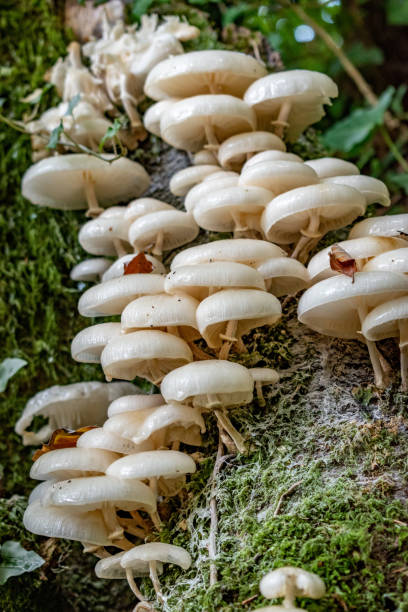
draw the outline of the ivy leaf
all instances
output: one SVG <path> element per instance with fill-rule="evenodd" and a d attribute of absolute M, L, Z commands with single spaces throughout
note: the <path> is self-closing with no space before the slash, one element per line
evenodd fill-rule
<path fill-rule="evenodd" d="M 386 10 L 387 20 L 390 25 L 408 25 L 408 3 L 404 0 L 387 0 L 386 5 Z"/>
<path fill-rule="evenodd" d="M 333 150 L 345 152 L 350 152 L 354 147 L 363 143 L 371 136 L 376 127 L 382 125 L 384 120 L 384 113 L 390 105 L 395 91 L 394 87 L 388 87 L 380 96 L 377 106 L 370 108 L 359 108 L 354 110 L 349 116 L 333 125 L 323 136 L 323 143 L 328 147 Z"/>
<path fill-rule="evenodd" d="M 73 115 L 73 111 L 79 102 L 82 94 L 78 93 L 69 101 L 67 111 L 66 111 L 64 116 L 71 116 Z"/>
<path fill-rule="evenodd" d="M 23 548 L 19 542 L 15 541 L 6 541 L 0 548 L 0 585 L 4 585 L 10 577 L 20 575 L 24 573 L 33 571 L 39 568 L 45 563 L 44 559 L 36 553 L 32 551 L 28 551 Z"/>
<path fill-rule="evenodd" d="M 23 367 L 27 365 L 27 361 L 17 358 L 7 358 L 1 362 L 0 367 L 0 392 L 2 392 L 6 389 L 8 381 Z"/>
<path fill-rule="evenodd" d="M 109 127 L 99 143 L 99 150 L 102 151 L 106 142 L 109 140 L 113 140 L 114 138 L 123 127 L 122 120 L 119 118 L 115 118 L 113 124 Z"/>
<path fill-rule="evenodd" d="M 48 149 L 55 149 L 59 143 L 60 137 L 64 130 L 64 128 L 62 120 L 61 120 L 58 126 L 51 131 L 50 138 L 48 143 L 46 147 Z"/>

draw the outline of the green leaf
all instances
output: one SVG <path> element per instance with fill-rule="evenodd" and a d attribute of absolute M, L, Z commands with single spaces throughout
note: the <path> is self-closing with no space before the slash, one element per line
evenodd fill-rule
<path fill-rule="evenodd" d="M 0 548 L 0 585 L 4 585 L 8 578 L 20 575 L 24 573 L 33 571 L 41 567 L 45 562 L 43 558 L 33 551 L 28 551 L 23 548 L 19 542 L 15 541 L 6 541 Z"/>
<path fill-rule="evenodd" d="M 64 130 L 63 124 L 62 120 L 61 120 L 58 126 L 52 130 L 49 141 L 46 147 L 48 149 L 55 149 L 59 143 L 60 137 Z"/>
<path fill-rule="evenodd" d="M 390 105 L 395 89 L 389 86 L 380 97 L 377 106 L 370 108 L 359 108 L 354 110 L 349 116 L 333 125 L 323 136 L 323 144 L 333 150 L 345 152 L 350 152 L 354 147 L 363 143 L 371 136 L 376 127 L 383 124 L 384 114 L 387 109 Z"/>
<path fill-rule="evenodd" d="M 386 10 L 387 20 L 390 25 L 408 25 L 408 4 L 406 0 L 387 0 L 386 5 Z"/>
<path fill-rule="evenodd" d="M 0 365 L 0 392 L 2 392 L 6 389 L 8 381 L 23 367 L 27 365 L 27 361 L 17 358 L 6 358 Z"/>
<path fill-rule="evenodd" d="M 393 183 L 399 187 L 401 187 L 408 196 L 408 173 L 396 173 L 394 174 L 389 174 L 388 177 Z"/>
<path fill-rule="evenodd" d="M 224 27 L 232 23 L 233 23 L 241 17 L 253 10 L 252 7 L 247 4 L 241 4 L 229 7 L 223 14 L 222 19 L 222 23 Z"/>
<path fill-rule="evenodd" d="M 74 108 L 76 107 L 80 100 L 82 94 L 78 93 L 69 101 L 67 111 L 65 112 L 65 116 L 72 116 Z"/>
<path fill-rule="evenodd" d="M 132 4 L 131 13 L 133 20 L 139 20 L 148 10 L 152 4 L 154 0 L 134 0 Z"/>
<path fill-rule="evenodd" d="M 99 143 L 99 150 L 102 151 L 106 142 L 109 140 L 113 140 L 114 138 L 120 130 L 124 127 L 121 118 L 115 118 L 114 122 L 113 122 L 112 126 L 109 127 Z"/>
<path fill-rule="evenodd" d="M 347 55 L 352 62 L 357 66 L 374 65 L 381 65 L 384 60 L 384 55 L 381 49 L 375 46 L 367 47 L 360 41 L 356 41 L 348 50 Z"/>
<path fill-rule="evenodd" d="M 405 84 L 401 84 L 397 89 L 395 95 L 391 104 L 391 108 L 394 113 L 398 116 L 404 115 L 405 111 L 403 105 L 403 100 L 408 89 L 408 86 Z"/>

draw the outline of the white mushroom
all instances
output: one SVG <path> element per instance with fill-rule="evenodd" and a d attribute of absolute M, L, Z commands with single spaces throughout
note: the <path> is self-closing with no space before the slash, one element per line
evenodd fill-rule
<path fill-rule="evenodd" d="M 164 404 L 164 399 L 161 394 L 155 393 L 157 394 L 141 395 L 124 395 L 121 397 L 116 399 L 109 405 L 108 412 L 108 418 L 126 412 L 143 410 L 160 406 Z"/>
<path fill-rule="evenodd" d="M 207 149 L 203 149 L 194 154 L 193 159 L 193 165 L 211 165 L 218 164 L 218 159 L 217 154 Z"/>
<path fill-rule="evenodd" d="M 75 361 L 87 363 L 100 363 L 100 358 L 102 351 L 108 342 L 113 338 L 120 335 L 121 331 L 120 323 L 104 323 L 91 326 L 80 331 L 74 338 L 71 344 L 71 355 Z"/>
<path fill-rule="evenodd" d="M 338 158 L 325 157 L 312 160 L 305 161 L 306 164 L 313 169 L 321 180 L 331 177 L 335 177 L 356 175 L 360 175 L 360 170 L 355 164 Z"/>
<path fill-rule="evenodd" d="M 99 282 L 106 271 L 112 265 L 112 261 L 101 257 L 98 258 L 93 258 L 82 261 L 73 268 L 70 273 L 70 277 L 73 281 L 80 282 Z"/>
<path fill-rule="evenodd" d="M 308 271 L 302 263 L 294 259 L 286 257 L 273 257 L 262 262 L 257 269 L 264 279 L 267 290 L 271 292 L 274 296 L 279 297 L 286 295 L 291 296 L 308 287 L 310 283 L 310 277 Z"/>
<path fill-rule="evenodd" d="M 268 132 L 257 131 L 249 133 L 234 135 L 222 143 L 218 151 L 218 159 L 221 166 L 225 169 L 239 171 L 245 162 L 257 153 L 270 150 L 286 151 L 286 147 L 283 141 L 277 136 Z"/>
<path fill-rule="evenodd" d="M 129 242 L 129 237 L 128 235 L 130 227 L 135 220 L 143 216 L 154 212 L 166 210 L 175 211 L 173 206 L 155 198 L 146 197 L 144 198 L 139 198 L 130 202 L 125 209 L 122 222 L 117 228 L 118 237 Z"/>
<path fill-rule="evenodd" d="M 404 274 L 408 274 L 408 246 L 406 241 L 398 238 L 391 238 L 369 237 L 371 239 L 387 241 L 392 249 L 385 249 L 367 262 L 364 266 L 363 271 L 382 271 L 399 272 Z M 392 248 L 391 245 L 401 247 L 399 248 Z"/>
<path fill-rule="evenodd" d="M 304 186 L 317 184 L 319 180 L 314 170 L 302 162 L 278 160 L 276 161 L 259 161 L 243 168 L 239 181 L 239 185 L 246 187 L 251 186 L 261 187 L 270 191 L 272 197 Z"/>
<path fill-rule="evenodd" d="M 220 50 L 207 50 L 194 52 L 168 59 L 155 66 L 148 75 L 145 85 L 145 94 L 154 99 L 159 100 L 174 97 L 184 98 L 204 94 L 230 94 L 234 96 L 241 97 L 250 84 L 266 74 L 266 68 L 251 56 L 239 52 Z"/>
<path fill-rule="evenodd" d="M 202 164 L 182 169 L 173 175 L 170 181 L 169 188 L 172 193 L 177 196 L 185 196 L 190 189 L 195 185 L 200 183 L 207 176 L 220 170 L 219 166 L 214 164 L 210 165 L 206 165 Z"/>
<path fill-rule="evenodd" d="M 139 445 L 135 444 L 130 440 L 117 435 L 102 428 L 93 428 L 81 435 L 78 440 L 76 446 L 79 448 L 95 448 L 110 451 L 124 455 L 140 452 L 153 449 L 153 445 L 147 442 Z"/>
<path fill-rule="evenodd" d="M 269 150 L 258 153 L 245 162 L 244 166 L 242 167 L 241 172 L 259 163 L 269 162 L 286 161 L 304 163 L 301 157 L 295 154 L 277 150 Z"/>
<path fill-rule="evenodd" d="M 250 368 L 249 372 L 254 381 L 258 400 L 260 405 L 263 406 L 266 404 L 263 394 L 262 387 L 268 385 L 275 385 L 279 380 L 279 374 L 274 369 L 270 368 Z"/>
<path fill-rule="evenodd" d="M 193 355 L 187 343 L 179 337 L 161 331 L 151 330 L 143 330 L 123 335 L 122 337 L 111 340 L 104 349 L 101 356 L 101 364 L 107 380 L 114 378 L 132 380 L 137 376 L 144 378 L 155 384 L 160 383 L 162 379 L 169 371 L 193 360 Z"/>
<path fill-rule="evenodd" d="M 162 100 L 154 104 L 148 108 L 144 115 L 143 120 L 143 124 L 147 131 L 159 137 L 161 136 L 160 125 L 161 119 L 164 112 L 170 108 L 173 104 L 179 100 L 178 98 L 172 98 L 170 99 Z"/>
<path fill-rule="evenodd" d="M 195 239 L 199 232 L 199 229 L 191 214 L 175 210 L 170 211 L 164 210 L 144 215 L 133 222 L 129 229 L 129 241 L 137 250 L 150 250 L 155 255 L 161 256 L 163 251 L 174 249 Z"/>
<path fill-rule="evenodd" d="M 131 253 L 133 254 L 128 254 L 121 257 L 114 262 L 108 262 L 112 265 L 105 271 L 102 277 L 102 283 L 112 279 L 117 278 L 124 275 L 125 266 L 135 258 L 136 253 Z M 152 273 L 157 274 L 165 274 L 166 270 L 163 264 L 156 258 L 151 255 L 147 254 L 143 256 L 152 264 Z"/>
<path fill-rule="evenodd" d="M 61 209 L 80 209 L 88 207 L 90 216 L 98 215 L 101 211 L 100 206 L 108 206 L 137 197 L 149 186 L 150 179 L 146 172 L 141 165 L 124 157 L 111 161 L 114 156 L 105 154 L 103 159 L 83 154 L 69 154 L 44 159 L 31 166 L 23 176 L 22 185 L 22 193 L 31 203 Z"/>
<path fill-rule="evenodd" d="M 262 578 L 260 585 L 260 591 L 265 598 L 270 599 L 283 597 L 284 599 L 282 606 L 272 606 L 269 610 L 283 610 L 296 611 L 301 609 L 295 607 L 295 599 L 298 597 L 308 597 L 314 599 L 321 599 L 325 594 L 325 586 L 320 577 L 315 574 L 306 571 L 300 568 L 292 567 L 283 567 L 272 571 Z"/>
<path fill-rule="evenodd" d="M 367 206 L 371 204 L 377 203 L 383 206 L 390 206 L 391 201 L 388 189 L 383 182 L 375 178 L 358 174 L 359 175 L 343 176 L 334 176 L 323 180 L 324 183 L 331 183 L 347 185 L 356 189 L 365 197 Z"/>
<path fill-rule="evenodd" d="M 239 175 L 236 173 L 231 173 L 223 171 L 222 173 L 215 173 L 211 175 L 215 180 L 205 180 L 191 188 L 187 194 L 184 201 L 184 206 L 187 212 L 193 212 L 195 206 L 198 202 L 206 199 L 209 195 L 222 189 L 234 187 L 238 184 Z"/>
<path fill-rule="evenodd" d="M 121 396 L 139 393 L 138 388 L 129 383 L 114 383 L 109 385 L 100 382 L 90 381 L 61 386 L 53 386 L 34 395 L 27 403 L 21 416 L 15 426 L 16 433 L 23 437 L 23 445 L 30 445 L 40 444 L 49 438 L 54 430 L 61 428 L 77 429 L 90 424 L 97 425 L 102 425 L 106 417 L 109 404 Z M 49 419 L 47 424 L 37 432 L 27 431 L 35 418 L 40 416 Z"/>
<path fill-rule="evenodd" d="M 115 231 L 115 225 L 118 225 L 119 220 L 123 218 L 123 214 L 125 209 L 121 207 L 121 212 L 116 214 L 115 217 L 101 215 L 97 218 L 89 221 L 82 226 L 78 235 L 78 239 L 81 246 L 86 252 L 95 255 L 115 256 L 119 254 L 123 254 L 121 250 L 123 248 L 119 241 L 118 235 Z"/>
<path fill-rule="evenodd" d="M 249 87 L 244 96 L 245 102 L 255 110 L 258 118 L 258 125 L 260 129 L 267 129 L 273 127 L 276 134 L 280 137 L 286 131 L 286 138 L 291 142 L 295 141 L 305 128 L 321 119 L 325 115 L 323 104 L 332 104 L 330 99 L 338 96 L 338 88 L 331 78 L 324 74 L 317 72 L 305 70 L 292 70 L 270 74 L 256 81 Z"/>
<path fill-rule="evenodd" d="M 405 214 L 398 214 L 367 218 L 353 226 L 348 237 L 351 239 L 372 235 L 381 236 L 388 236 L 403 237 L 408 234 L 408 214 L 404 213 Z"/>
<path fill-rule="evenodd" d="M 59 480 L 103 474 L 111 463 L 115 461 L 119 458 L 119 454 L 109 451 L 100 449 L 72 447 L 53 450 L 40 455 L 33 464 L 30 471 L 30 477 L 37 480 L 45 480 L 54 479 Z"/>

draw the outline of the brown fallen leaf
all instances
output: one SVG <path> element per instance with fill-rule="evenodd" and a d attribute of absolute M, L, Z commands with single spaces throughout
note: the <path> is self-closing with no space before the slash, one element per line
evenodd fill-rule
<path fill-rule="evenodd" d="M 354 283 L 354 276 L 357 271 L 357 267 L 356 260 L 349 255 L 344 249 L 337 244 L 336 244 L 331 247 L 329 255 L 330 261 L 330 265 L 331 269 L 340 273 L 348 276 L 352 278 L 352 282 Z"/>
<path fill-rule="evenodd" d="M 151 273 L 153 269 L 153 265 L 145 256 L 143 252 L 141 252 L 128 262 L 124 264 L 124 275 L 132 274 L 147 273 Z"/>
<path fill-rule="evenodd" d="M 78 430 L 70 430 L 62 428 L 54 431 L 48 443 L 42 445 L 42 448 L 37 450 L 32 457 L 33 463 L 42 455 L 56 449 L 69 448 L 75 447 L 80 436 L 87 431 L 95 428 L 95 426 L 80 427 Z"/>

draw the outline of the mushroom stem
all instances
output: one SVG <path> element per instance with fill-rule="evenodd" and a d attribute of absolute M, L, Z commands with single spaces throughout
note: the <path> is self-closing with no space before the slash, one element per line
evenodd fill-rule
<path fill-rule="evenodd" d="M 209 355 L 205 352 L 193 342 L 192 341 L 188 343 L 188 344 L 194 356 L 199 360 L 206 360 L 213 359 L 213 357 Z"/>
<path fill-rule="evenodd" d="M 172 442 L 171 449 L 172 450 L 178 451 L 180 446 L 180 441 L 176 440 Z"/>
<path fill-rule="evenodd" d="M 408 319 L 399 320 L 400 340 L 399 346 L 400 348 L 401 376 L 401 387 L 403 391 L 408 391 Z"/>
<path fill-rule="evenodd" d="M 101 559 L 108 558 L 112 556 L 103 546 L 102 546 L 95 550 L 93 554 L 98 558 Z"/>
<path fill-rule="evenodd" d="M 156 385 L 160 383 L 163 377 L 163 374 L 157 364 L 157 360 L 156 359 L 152 359 L 148 362 L 147 369 L 147 378 Z"/>
<path fill-rule="evenodd" d="M 240 433 L 235 429 L 227 415 L 224 410 L 217 409 L 214 411 L 220 425 L 229 435 L 233 441 L 237 449 L 241 454 L 245 454 L 247 450 L 245 444 L 244 439 Z"/>
<path fill-rule="evenodd" d="M 164 607 L 165 603 L 164 597 L 161 590 L 161 586 L 158 577 L 157 570 L 156 561 L 150 561 L 149 563 L 150 573 L 150 577 L 159 602 L 160 602 Z"/>
<path fill-rule="evenodd" d="M 296 593 L 296 576 L 289 575 L 285 577 L 285 587 L 286 593 L 282 604 L 284 608 L 293 609 L 295 605 Z"/>
<path fill-rule="evenodd" d="M 219 147 L 219 143 L 216 136 L 215 135 L 213 127 L 210 123 L 206 123 L 204 127 L 207 142 L 211 149 Z"/>
<path fill-rule="evenodd" d="M 164 234 L 162 230 L 160 230 L 157 234 L 155 243 L 152 250 L 152 254 L 158 257 L 162 257 L 163 242 L 164 238 Z"/>
<path fill-rule="evenodd" d="M 94 186 L 95 182 L 90 171 L 83 171 L 82 174 L 84 183 L 85 193 L 87 201 L 88 206 L 88 210 L 86 214 L 87 217 L 97 217 L 103 210 L 99 205 L 96 195 Z"/>
<path fill-rule="evenodd" d="M 83 66 L 81 58 L 80 48 L 80 44 L 76 41 L 74 41 L 69 44 L 68 49 L 69 60 L 75 68 L 82 68 Z"/>
<path fill-rule="evenodd" d="M 281 138 L 283 137 L 285 129 L 289 126 L 288 119 L 292 106 L 292 101 L 286 100 L 282 105 L 280 109 L 279 114 L 276 120 L 271 123 L 275 127 L 274 131 L 277 136 Z"/>
<path fill-rule="evenodd" d="M 234 335 L 236 332 L 238 322 L 233 320 L 228 322 L 226 328 L 225 334 L 219 334 L 219 337 L 224 341 L 219 353 L 218 359 L 223 360 L 228 359 L 229 352 L 233 343 L 238 341 L 238 338 L 235 338 Z"/>
<path fill-rule="evenodd" d="M 102 507 L 102 512 L 104 521 L 109 531 L 109 535 L 108 536 L 111 541 L 116 540 L 123 537 L 123 529 L 118 522 L 116 512 L 112 506 L 109 505 Z"/>
<path fill-rule="evenodd" d="M 116 253 L 119 258 L 125 256 L 127 253 L 126 249 L 125 249 L 121 240 L 117 238 L 114 238 L 113 240 L 113 244 L 116 251 Z"/>
<path fill-rule="evenodd" d="M 302 235 L 299 239 L 291 255 L 291 258 L 297 258 L 302 252 L 302 260 L 306 260 L 310 250 L 314 244 L 314 240 L 320 236 L 318 232 L 320 221 L 319 215 L 314 211 L 309 211 L 309 223 L 306 229 L 301 231 Z"/>
<path fill-rule="evenodd" d="M 126 577 L 130 588 L 137 598 L 141 601 L 147 601 L 146 597 L 144 597 L 135 583 L 131 568 L 127 568 L 126 571 Z"/>
<path fill-rule="evenodd" d="M 379 357 L 379 353 L 377 348 L 375 342 L 364 339 L 368 349 L 370 358 L 374 373 L 375 385 L 380 388 L 383 388 L 385 385 L 385 373 L 383 368 Z M 358 308 L 358 313 L 360 320 L 361 325 L 367 314 L 368 310 L 367 306 L 361 304 Z"/>
<path fill-rule="evenodd" d="M 258 401 L 260 406 L 265 406 L 266 403 L 264 397 L 262 389 L 262 382 L 258 380 L 259 381 L 256 381 L 255 385 Z"/>
<path fill-rule="evenodd" d="M 123 107 L 129 119 L 132 128 L 140 128 L 142 124 L 139 114 L 136 108 L 137 101 L 131 94 L 128 87 L 129 75 L 123 74 L 120 83 L 120 99 Z"/>

